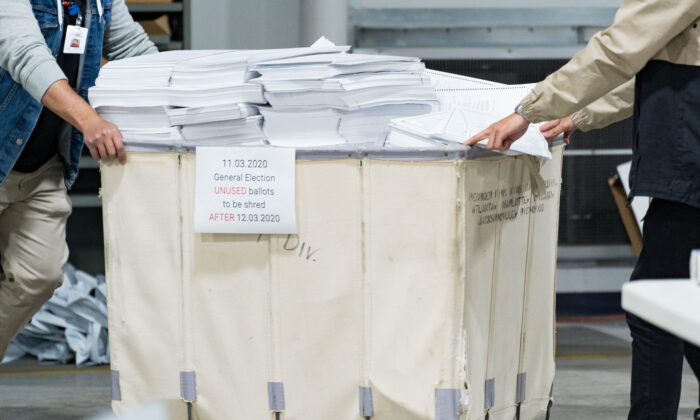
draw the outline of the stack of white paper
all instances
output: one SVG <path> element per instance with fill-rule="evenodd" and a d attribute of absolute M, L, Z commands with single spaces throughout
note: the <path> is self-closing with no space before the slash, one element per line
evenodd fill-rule
<path fill-rule="evenodd" d="M 175 64 L 170 81 L 170 86 L 178 88 L 207 88 L 213 86 L 225 86 L 231 84 L 243 83 L 249 79 L 248 70 L 247 56 L 244 52 L 230 51 L 220 51 L 216 53 L 193 58 L 181 61 Z"/>
<path fill-rule="evenodd" d="M 246 145 L 263 144 L 265 139 L 262 133 L 262 117 L 258 115 L 250 117 L 198 124 L 191 124 L 183 125 L 181 129 L 183 141 L 182 145 L 194 147 L 199 146 L 211 146 Z"/>
<path fill-rule="evenodd" d="M 99 112 L 102 117 L 118 126 L 121 130 L 132 131 L 143 130 L 147 132 L 168 130 L 173 127 L 236 120 L 257 116 L 258 108 L 247 103 L 187 108 L 180 108 L 160 106 L 152 107 L 100 107 Z"/>
<path fill-rule="evenodd" d="M 125 145 L 141 145 L 146 146 L 151 145 L 174 146 L 178 146 L 182 145 L 183 139 L 182 134 L 179 127 L 174 127 L 152 128 L 148 129 L 138 128 L 134 129 L 121 127 L 120 130 L 123 137 L 123 141 Z"/>
<path fill-rule="evenodd" d="M 304 56 L 261 62 L 253 66 L 253 70 L 258 71 L 262 76 L 262 81 L 269 80 L 281 81 L 294 80 L 316 80 L 347 75 L 354 75 L 365 73 L 395 72 L 400 73 L 422 73 L 426 67 L 418 58 L 412 57 L 360 54 L 343 54 L 331 53 Z"/>
<path fill-rule="evenodd" d="M 493 113 L 484 113 L 461 107 L 454 107 L 447 111 L 442 111 L 426 115 L 391 120 L 391 132 L 388 137 L 385 145 L 389 147 L 430 147 L 436 145 L 460 144 L 481 131 L 485 129 L 497 119 Z M 502 153 L 510 155 L 527 154 L 542 158 L 551 159 L 548 144 L 536 125 L 530 125 L 525 134 L 517 141 L 512 144 L 510 150 Z M 481 147 L 485 147 L 488 141 L 484 140 L 476 144 Z"/>
<path fill-rule="evenodd" d="M 187 108 L 171 108 L 166 111 L 169 121 L 169 125 L 174 126 L 182 126 L 190 124 L 198 124 L 239 119 L 254 116 L 258 114 L 257 107 L 243 103 L 231 104 L 215 106 L 210 106 Z"/>
<path fill-rule="evenodd" d="M 265 97 L 272 107 L 259 109 L 265 118 L 264 131 L 271 144 L 283 146 L 308 147 L 347 143 L 365 143 L 382 144 L 388 132 L 388 122 L 394 118 L 429 113 L 436 104 L 436 96 L 430 80 L 424 73 L 425 66 L 418 58 L 375 55 L 333 53 L 298 57 L 261 62 L 251 67 L 262 76 L 250 81 L 264 85 Z"/>
<path fill-rule="evenodd" d="M 53 296 L 34 316 L 32 320 L 15 338 L 11 344 L 4 362 L 8 362 L 22 357 L 27 354 L 35 355 L 42 363 L 66 363 L 74 359 L 77 365 L 89 365 L 109 363 L 107 323 L 106 288 L 104 276 L 91 276 L 84 272 L 77 270 L 69 264 L 65 271 L 63 284 L 55 291 Z"/>
<path fill-rule="evenodd" d="M 391 147 L 407 147 L 416 148 L 444 146 L 451 143 L 459 143 L 465 140 L 464 133 L 469 131 L 469 126 L 463 113 L 456 108 L 449 111 L 438 112 L 420 116 L 397 119 L 392 120 L 390 124 L 391 130 L 384 146 Z"/>
<path fill-rule="evenodd" d="M 338 53 L 343 53 L 349 50 L 349 46 L 337 46 L 322 38 L 308 48 L 295 48 L 260 50 L 217 51 L 211 54 L 204 54 L 177 62 L 173 67 L 170 85 L 174 87 L 189 88 L 198 88 L 221 85 L 226 85 L 230 83 L 243 83 L 260 75 L 249 68 L 257 62 L 301 56 L 307 56 L 319 54 Z"/>
<path fill-rule="evenodd" d="M 393 104 L 354 110 L 346 110 L 330 108 L 292 109 L 279 110 L 275 108 L 261 107 L 259 109 L 264 118 L 264 133 L 271 144 L 290 147 L 312 147 L 348 143 L 368 143 L 381 145 L 389 132 L 389 121 L 397 116 L 416 115 L 425 114 L 431 112 L 432 106 L 428 104 Z"/>
<path fill-rule="evenodd" d="M 170 86 L 170 81 L 175 65 L 179 62 L 218 53 L 217 51 L 209 50 L 188 51 L 170 51 L 152 55 L 137 56 L 110 62 L 104 65 L 100 71 L 99 77 L 95 83 L 96 88 L 121 88 L 127 86 L 132 88 L 165 87 Z"/>
<path fill-rule="evenodd" d="M 90 91 L 90 102 L 104 118 L 116 124 L 122 131 L 126 145 L 180 147 L 195 147 L 199 145 L 246 145 L 267 144 L 286 147 L 320 147 L 343 144 L 400 147 L 442 147 L 462 142 L 513 111 L 518 102 L 531 91 L 533 85 L 507 85 L 425 69 L 419 58 L 380 55 L 350 54 L 347 46 L 336 46 L 323 38 L 310 47 L 268 50 L 194 51 L 177 51 L 131 58 L 107 64 L 102 70 L 95 86 Z M 513 144 L 509 153 L 525 153 L 549 158 L 548 143 L 533 124 L 524 137 Z"/>
<path fill-rule="evenodd" d="M 444 92 L 449 92 L 457 90 L 483 88 L 503 86 L 507 86 L 507 85 L 491 81 L 455 74 L 433 70 L 426 70 L 425 74 L 431 81 L 438 94 L 439 98 L 444 96 Z"/>
<path fill-rule="evenodd" d="M 429 147 L 435 144 L 449 144 L 462 143 L 474 135 L 482 131 L 495 122 L 513 113 L 516 106 L 533 88 L 535 84 L 517 85 L 506 85 L 484 80 L 436 71 L 428 70 L 425 75 L 430 78 L 435 88 L 438 98 L 440 111 L 430 115 L 393 120 L 391 124 L 392 130 L 387 139 L 386 147 Z M 547 141 L 538 129 L 541 124 L 531 124 L 524 136 L 512 144 L 510 150 L 504 154 L 528 154 L 549 159 L 551 155 Z M 489 141 L 483 140 L 476 145 L 484 148 Z"/>
<path fill-rule="evenodd" d="M 250 70 L 250 65 L 263 61 L 319 54 L 337 54 L 347 52 L 349 46 L 336 46 L 323 38 L 309 48 L 294 48 L 270 50 L 222 50 L 176 51 L 130 58 L 108 63 L 102 69 L 94 87 L 89 92 L 90 102 L 105 119 L 114 123 L 121 129 L 126 144 L 180 146 L 254 144 L 264 144 L 265 138 L 262 129 L 262 120 L 253 104 L 266 104 L 261 84 L 246 83 L 251 78 L 260 75 Z"/>
<path fill-rule="evenodd" d="M 146 107 L 123 107 L 105 106 L 98 109 L 100 116 L 106 120 L 116 125 L 122 130 L 135 130 L 142 129 L 151 130 L 171 127 L 171 123 L 168 112 L 169 107 L 162 106 Z"/>
<path fill-rule="evenodd" d="M 264 119 L 264 132 L 269 142 L 274 145 L 290 147 L 311 147 L 332 145 L 345 143 L 339 132 L 340 118 L 337 112 L 329 108 L 305 110 L 304 109 L 279 111 L 266 107 L 258 108 Z"/>
<path fill-rule="evenodd" d="M 91 88 L 89 92 L 89 99 L 92 106 L 98 108 L 106 106 L 117 107 L 143 107 L 162 106 L 195 107 L 232 104 L 237 103 L 253 103 L 262 104 L 266 102 L 263 96 L 262 90 L 259 85 L 246 83 L 203 88 L 190 88 L 156 87 L 142 88 L 126 86 L 121 88 Z"/>

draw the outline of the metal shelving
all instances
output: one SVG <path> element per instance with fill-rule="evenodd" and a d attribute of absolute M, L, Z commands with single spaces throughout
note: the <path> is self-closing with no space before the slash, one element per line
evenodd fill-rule
<path fill-rule="evenodd" d="M 140 2 L 132 3 L 127 2 L 127 6 L 135 21 L 152 20 L 164 15 L 168 15 L 169 23 L 172 31 L 172 35 L 150 35 L 151 39 L 161 51 L 165 51 L 177 49 L 189 49 L 191 44 L 190 39 L 190 0 L 174 0 L 170 3 L 155 2 L 149 3 L 144 3 Z"/>
<path fill-rule="evenodd" d="M 137 13 L 164 13 L 183 12 L 184 8 L 182 3 L 127 3 L 127 7 L 132 14 Z"/>

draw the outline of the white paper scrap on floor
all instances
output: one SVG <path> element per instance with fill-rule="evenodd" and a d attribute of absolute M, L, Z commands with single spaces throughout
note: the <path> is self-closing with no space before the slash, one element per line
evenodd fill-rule
<path fill-rule="evenodd" d="M 107 329 L 107 305 L 105 276 L 93 276 L 76 269 L 70 264 L 66 266 L 63 283 L 54 293 L 50 300 L 35 314 L 29 324 L 22 329 L 10 344 L 4 362 L 9 362 L 27 355 L 36 356 L 40 362 L 49 364 L 56 363 L 64 364 L 73 361 L 79 366 L 85 366 L 109 363 L 109 355 Z"/>
<path fill-rule="evenodd" d="M 462 146 L 459 141 L 489 118 L 496 119 L 525 88 L 515 87 L 506 95 L 486 93 L 478 89 L 499 87 L 491 82 L 423 70 L 420 60 L 411 57 L 355 56 L 343 49 L 311 55 L 312 46 L 285 57 L 282 49 L 266 60 L 251 52 L 246 73 L 267 98 L 284 92 L 300 99 L 259 105 L 260 116 L 245 113 L 233 103 L 206 111 L 188 111 L 161 104 L 171 123 L 176 116 L 232 111 L 230 119 L 130 130 L 124 138 L 129 152 L 127 165 L 101 165 L 109 301 L 114 409 L 119 412 L 147 401 L 180 399 L 190 405 L 194 419 L 209 420 L 228 418 L 297 420 L 306 419 L 467 420 L 536 419 L 548 410 L 554 374 L 554 284 L 563 144 L 559 141 L 523 141 L 523 149 L 505 154 Z M 253 144 L 296 148 L 295 179 L 297 235 L 198 234 L 194 229 L 196 145 Z M 262 129 L 252 127 L 262 118 Z"/>

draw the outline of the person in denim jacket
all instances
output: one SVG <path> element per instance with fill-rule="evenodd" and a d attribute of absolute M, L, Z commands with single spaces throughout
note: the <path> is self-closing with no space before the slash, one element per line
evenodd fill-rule
<path fill-rule="evenodd" d="M 121 134 L 116 126 L 104 120 L 86 103 L 88 90 L 95 83 L 102 57 L 112 60 L 158 52 L 143 30 L 131 17 L 124 0 L 1 0 L 0 7 L 0 261 L 3 273 L 0 277 L 0 361 L 10 341 L 18 331 L 49 298 L 61 282 L 68 253 L 65 237 L 66 221 L 72 209 L 67 190 L 76 180 L 83 144 L 87 145 L 92 157 L 98 160 L 118 159 L 123 164 L 126 160 Z M 83 54 L 64 53 L 65 34 L 69 28 L 87 28 L 87 36 L 84 40 L 70 36 L 68 44 L 82 43 L 85 47 Z"/>

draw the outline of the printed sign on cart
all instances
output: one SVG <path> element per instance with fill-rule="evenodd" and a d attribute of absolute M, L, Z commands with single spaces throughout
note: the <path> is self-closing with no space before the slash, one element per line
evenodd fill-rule
<path fill-rule="evenodd" d="M 200 233 L 290 234 L 297 233 L 295 209 L 295 150 L 287 148 L 237 147 L 197 147 L 196 154 L 195 232 Z"/>

